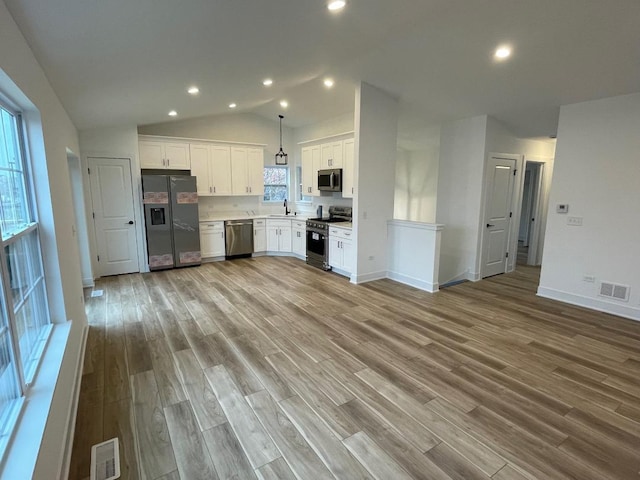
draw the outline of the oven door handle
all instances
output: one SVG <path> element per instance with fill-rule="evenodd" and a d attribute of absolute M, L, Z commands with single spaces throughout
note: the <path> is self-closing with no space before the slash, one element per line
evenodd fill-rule
<path fill-rule="evenodd" d="M 334 187 L 334 172 L 331 172 L 330 177 L 330 188 L 333 189 Z"/>

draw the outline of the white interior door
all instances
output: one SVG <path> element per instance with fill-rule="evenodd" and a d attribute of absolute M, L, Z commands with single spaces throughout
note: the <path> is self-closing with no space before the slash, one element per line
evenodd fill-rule
<path fill-rule="evenodd" d="M 136 227 L 134 221 L 134 208 L 130 160 L 117 158 L 89 158 L 91 191 L 98 258 L 98 276 L 116 275 L 135 272 L 139 271 L 138 265 Z"/>
<path fill-rule="evenodd" d="M 488 161 L 485 182 L 485 191 L 486 195 L 485 205 L 482 259 L 482 278 L 505 272 L 512 213 L 514 179 L 516 168 L 516 159 L 492 157 Z"/>

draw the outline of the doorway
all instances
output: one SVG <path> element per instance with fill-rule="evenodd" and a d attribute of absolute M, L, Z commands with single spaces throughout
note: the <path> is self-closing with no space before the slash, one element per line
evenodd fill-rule
<path fill-rule="evenodd" d="M 137 232 L 135 222 L 132 182 L 131 161 L 127 158 L 90 158 L 88 160 L 92 205 L 92 215 L 94 224 L 97 252 L 97 276 L 106 276 L 139 272 Z"/>
<path fill-rule="evenodd" d="M 514 188 L 516 181 L 517 168 L 522 156 L 515 155 L 491 154 L 487 160 L 486 171 L 484 185 L 485 198 L 482 231 L 481 277 L 484 278 L 506 272 L 510 250 L 510 242 L 513 218 Z"/>
<path fill-rule="evenodd" d="M 545 164 L 540 162 L 527 161 L 525 165 L 522 193 L 520 220 L 518 234 L 517 265 L 538 265 L 540 256 L 541 246 L 541 239 L 540 235 L 543 224 L 543 214 L 542 210 L 544 197 L 543 180 L 544 170 Z"/>

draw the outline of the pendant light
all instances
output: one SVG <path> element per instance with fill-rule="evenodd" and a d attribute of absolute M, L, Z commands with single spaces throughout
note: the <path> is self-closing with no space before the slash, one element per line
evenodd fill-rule
<path fill-rule="evenodd" d="M 278 165 L 287 165 L 288 163 L 288 155 L 283 151 L 282 142 L 282 119 L 285 118 L 281 115 L 278 115 L 280 120 L 280 148 L 279 152 L 275 154 L 275 164 Z"/>

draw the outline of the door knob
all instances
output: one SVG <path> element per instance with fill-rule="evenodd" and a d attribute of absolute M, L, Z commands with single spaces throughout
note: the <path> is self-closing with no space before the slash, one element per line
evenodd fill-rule
<path fill-rule="evenodd" d="M 493 227 L 496 225 L 490 224 L 486 224 L 487 229 L 488 228 Z"/>
<path fill-rule="evenodd" d="M 134 223 L 133 219 L 132 221 L 131 219 L 128 223 L 129 225 L 133 225 Z"/>

